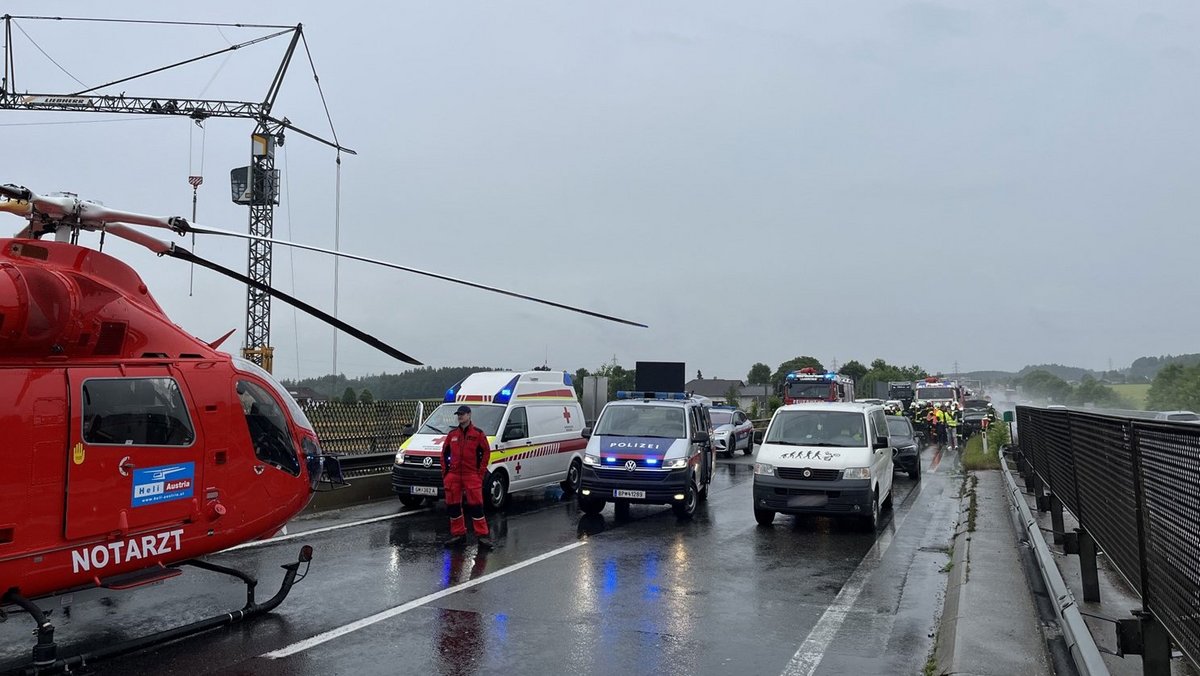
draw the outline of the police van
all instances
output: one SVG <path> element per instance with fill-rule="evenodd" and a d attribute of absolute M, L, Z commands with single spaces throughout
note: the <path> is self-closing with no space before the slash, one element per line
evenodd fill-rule
<path fill-rule="evenodd" d="M 441 451 L 447 432 L 457 425 L 455 410 L 464 403 L 472 408 L 472 423 L 486 434 L 492 451 L 484 484 L 484 504 L 493 510 L 506 506 L 510 493 L 558 484 L 569 494 L 578 488 L 582 468 L 584 416 L 569 375 L 564 372 L 529 371 L 525 372 L 483 372 L 472 374 L 446 392 L 443 404 L 433 411 L 414 435 L 404 442 L 396 456 L 392 474 L 392 486 L 404 505 L 413 507 L 445 497 L 441 469 Z"/>
<path fill-rule="evenodd" d="M 625 513 L 631 503 L 670 504 L 678 517 L 691 518 L 699 502 L 707 499 L 709 485 L 715 471 L 715 456 L 711 444 L 711 425 L 708 413 L 709 400 L 680 393 L 646 392 L 617 392 L 618 399 L 604 407 L 594 427 L 584 432 L 588 438 L 578 499 L 581 510 L 588 514 L 597 514 L 611 501 L 619 514 Z"/>
<path fill-rule="evenodd" d="M 893 451 L 890 446 L 886 417 L 882 406 L 858 403 L 805 403 L 780 407 L 774 414 L 760 446 L 754 467 L 753 485 L 754 515 L 760 525 L 770 525 L 777 514 L 817 514 L 860 517 L 872 530 L 878 526 L 881 508 L 891 507 L 893 482 Z"/>

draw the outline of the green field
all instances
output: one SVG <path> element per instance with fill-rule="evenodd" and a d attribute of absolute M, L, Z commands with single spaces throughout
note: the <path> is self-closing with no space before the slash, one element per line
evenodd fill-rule
<path fill-rule="evenodd" d="M 1143 410 L 1146 408 L 1146 399 L 1150 386 L 1149 384 L 1115 384 L 1110 387 L 1127 400 L 1132 408 Z"/>

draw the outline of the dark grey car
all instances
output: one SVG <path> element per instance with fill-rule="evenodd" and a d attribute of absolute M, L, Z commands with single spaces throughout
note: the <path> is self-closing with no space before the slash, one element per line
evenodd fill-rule
<path fill-rule="evenodd" d="M 911 479 L 920 480 L 921 473 L 920 454 L 920 444 L 911 422 L 907 417 L 890 415 L 887 418 L 889 442 L 893 450 L 893 467 L 906 471 Z"/>

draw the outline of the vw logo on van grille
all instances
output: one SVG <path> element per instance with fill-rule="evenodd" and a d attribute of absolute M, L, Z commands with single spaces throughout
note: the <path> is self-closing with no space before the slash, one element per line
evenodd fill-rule
<path fill-rule="evenodd" d="M 430 456 L 426 456 L 422 462 L 423 467 L 427 469 L 432 467 L 433 463 L 433 458 Z"/>
<path fill-rule="evenodd" d="M 635 471 L 637 466 L 636 461 L 632 460 L 628 460 L 625 464 L 625 469 L 630 472 Z"/>
<path fill-rule="evenodd" d="M 805 469 L 803 472 L 803 476 L 806 478 L 810 478 L 812 475 L 812 471 L 809 469 Z"/>

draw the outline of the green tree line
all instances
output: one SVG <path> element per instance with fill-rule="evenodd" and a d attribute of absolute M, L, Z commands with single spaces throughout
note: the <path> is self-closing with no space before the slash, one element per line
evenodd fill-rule
<path fill-rule="evenodd" d="M 307 387 L 328 398 L 346 401 L 351 397 L 358 402 L 364 389 L 370 400 L 397 400 L 435 398 L 442 396 L 448 388 L 462 380 L 469 374 L 480 371 L 501 370 L 489 367 L 463 366 L 461 367 L 419 368 L 397 374 L 382 374 L 348 378 L 343 375 L 331 375 L 284 382 L 286 387 Z"/>
<path fill-rule="evenodd" d="M 1102 408 L 1131 408 L 1130 403 L 1114 390 L 1088 375 L 1084 376 L 1078 385 L 1072 385 L 1055 374 L 1042 370 L 1034 370 L 1018 380 L 1027 394 L 1044 398 L 1054 404 L 1073 405 L 1093 404 Z"/>
<path fill-rule="evenodd" d="M 1174 363 L 1161 368 L 1153 380 L 1147 396 L 1147 408 L 1151 410 L 1185 410 L 1200 411 L 1200 364 L 1187 365 L 1180 363 Z"/>

